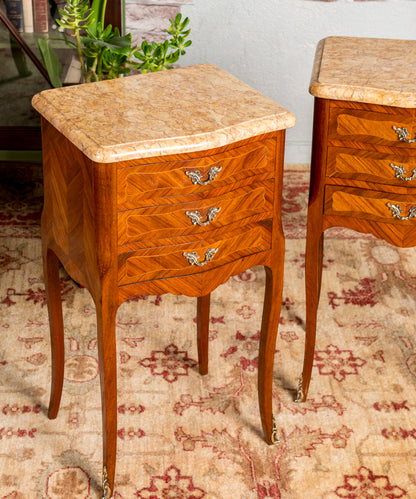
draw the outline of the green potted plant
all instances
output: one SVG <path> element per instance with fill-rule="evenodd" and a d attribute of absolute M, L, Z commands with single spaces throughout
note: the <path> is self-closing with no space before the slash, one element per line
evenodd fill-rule
<path fill-rule="evenodd" d="M 135 70 L 143 73 L 171 69 L 192 42 L 187 39 L 191 31 L 188 27 L 189 19 L 183 19 L 179 13 L 174 20 L 170 20 L 170 27 L 166 31 L 168 35 L 167 39 L 160 43 L 143 41 L 140 47 L 132 45 L 131 33 L 121 35 L 118 29 L 104 23 L 106 0 L 93 0 L 90 8 L 88 0 L 67 0 L 65 7 L 59 10 L 60 18 L 57 23 L 64 34 L 66 43 L 76 49 L 81 66 L 81 82 L 90 82 L 116 78 Z M 42 58 L 52 83 L 54 87 L 61 87 L 62 83 L 60 78 L 61 66 L 58 58 L 50 44 L 48 39 L 39 38 L 38 43 Z"/>

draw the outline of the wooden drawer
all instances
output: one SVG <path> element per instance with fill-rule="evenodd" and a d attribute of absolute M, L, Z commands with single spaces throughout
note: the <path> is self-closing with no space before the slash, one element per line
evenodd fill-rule
<path fill-rule="evenodd" d="M 397 113 L 388 114 L 356 109 L 332 108 L 330 114 L 328 136 L 329 140 L 348 140 L 404 148 L 416 149 L 416 143 L 408 143 L 399 140 L 398 134 L 392 127 L 406 128 L 408 132 L 407 138 L 411 139 L 415 138 L 416 128 L 416 118 L 408 113 L 401 114 Z"/>
<path fill-rule="evenodd" d="M 333 215 L 359 218 L 387 223 L 398 224 L 410 224 L 414 225 L 416 222 L 416 196 L 406 195 L 402 195 L 362 189 L 333 186 L 326 186 L 325 191 L 325 196 L 324 211 L 325 215 Z M 400 219 L 394 216 L 395 215 L 402 217 Z M 401 219 L 404 217 L 409 217 L 409 219 Z"/>
<path fill-rule="evenodd" d="M 181 204 L 155 206 L 122 212 L 118 213 L 118 242 L 119 246 L 129 243 L 143 241 L 182 236 L 190 234 L 206 233 L 237 221 L 244 221 L 248 218 L 257 215 L 263 215 L 252 221 L 256 221 L 262 218 L 272 218 L 273 196 L 273 179 L 250 186 L 245 186 L 222 195 L 213 197 L 209 196 L 212 191 L 207 191 L 200 200 Z"/>
<path fill-rule="evenodd" d="M 213 232 L 196 242 L 150 248 L 132 252 L 123 253 L 118 256 L 118 268 L 119 284 L 122 285 L 142 281 L 188 275 L 203 272 L 231 262 L 252 254 L 271 249 L 271 226 L 260 222 L 256 224 L 249 224 L 244 227 L 231 231 L 222 229 Z M 195 251 L 195 261 L 204 264 L 200 265 L 190 263 L 191 256 L 185 257 L 183 253 L 190 254 Z M 211 259 L 208 258 L 211 252 Z"/>
<path fill-rule="evenodd" d="M 276 143 L 275 139 L 265 139 L 218 154 L 210 155 L 188 161 L 170 161 L 153 164 L 146 164 L 119 169 L 117 173 L 117 202 L 119 211 L 148 206 L 152 199 L 164 197 L 171 197 L 196 193 L 205 192 L 211 189 L 235 184 L 247 178 L 267 172 L 274 172 Z M 203 185 L 194 183 L 198 174 Z M 194 180 L 190 177 L 194 176 Z"/>
<path fill-rule="evenodd" d="M 401 156 L 357 149 L 332 147 L 328 147 L 327 169 L 326 176 L 332 177 L 371 182 L 406 187 L 416 187 L 416 157 L 405 156 Z"/>

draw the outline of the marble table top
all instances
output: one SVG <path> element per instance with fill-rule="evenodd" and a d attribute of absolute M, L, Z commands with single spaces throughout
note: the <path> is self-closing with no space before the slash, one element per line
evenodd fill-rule
<path fill-rule="evenodd" d="M 322 98 L 410 108 L 416 108 L 416 40 L 403 40 L 370 38 L 328 37 L 318 44 L 309 91 L 313 96 Z"/>
<path fill-rule="evenodd" d="M 201 64 L 172 70 L 43 91 L 33 97 L 32 104 L 37 111 L 93 161 L 104 163 L 205 150 L 230 144 L 254 136 L 291 127 L 295 124 L 295 117 L 288 111 L 231 75 L 211 64 Z"/>

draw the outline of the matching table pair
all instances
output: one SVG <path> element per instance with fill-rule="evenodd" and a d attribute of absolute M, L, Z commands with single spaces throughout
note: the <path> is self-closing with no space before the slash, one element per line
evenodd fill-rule
<path fill-rule="evenodd" d="M 115 473 L 117 405 L 115 315 L 120 304 L 134 295 L 172 293 L 197 297 L 197 338 L 200 373 L 208 371 L 208 329 L 210 293 L 230 277 L 258 264 L 266 267 L 266 285 L 259 353 L 258 393 L 261 419 L 266 442 L 274 443 L 275 431 L 272 413 L 272 373 L 283 281 L 284 239 L 281 222 L 282 177 L 285 129 L 294 125 L 294 115 L 211 64 L 152 74 L 46 91 L 34 97 L 33 104 L 42 115 L 45 203 L 42 218 L 42 234 L 45 278 L 51 327 L 53 372 L 49 417 L 57 417 L 63 382 L 64 349 L 62 312 L 58 275 L 59 260 L 72 278 L 90 291 L 96 306 L 102 400 L 104 456 L 104 498 L 111 497 Z M 416 183 L 416 45 L 415 41 L 332 37 L 319 42 L 310 89 L 315 98 L 315 107 L 306 254 L 306 336 L 304 366 L 298 389 L 298 401 L 306 400 L 313 364 L 317 314 L 321 284 L 324 230 L 338 225 L 373 235 L 401 247 L 415 246 Z"/>

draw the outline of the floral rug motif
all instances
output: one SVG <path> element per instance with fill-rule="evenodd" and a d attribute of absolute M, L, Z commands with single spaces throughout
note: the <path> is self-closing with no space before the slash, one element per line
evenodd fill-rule
<path fill-rule="evenodd" d="M 196 334 L 196 299 L 180 296 L 140 296 L 121 305 L 117 317 L 118 377 L 118 445 L 115 499 L 333 499 L 416 498 L 416 343 L 415 328 L 416 268 L 413 249 L 401 250 L 379 240 L 342 229 L 332 229 L 326 232 L 323 278 L 314 369 L 308 402 L 298 405 L 294 401 L 298 377 L 302 368 L 305 312 L 304 281 L 305 232 L 309 169 L 305 164 L 285 166 L 283 216 L 286 238 L 285 284 L 275 360 L 273 403 L 280 443 L 269 447 L 263 440 L 257 402 L 258 345 L 264 284 L 264 269 L 257 267 L 234 277 L 212 294 L 209 375 L 199 376 L 197 369 Z M 42 273 L 39 221 L 42 202 L 40 170 L 1 168 L 0 227 L 0 499 L 96 499 L 101 497 L 101 417 L 95 319 L 93 300 L 62 271 L 61 282 L 66 333 L 65 389 L 57 420 L 47 420 L 50 377 L 49 330 Z"/>

